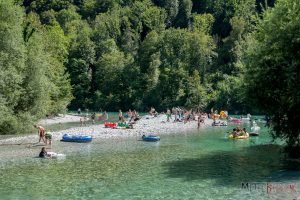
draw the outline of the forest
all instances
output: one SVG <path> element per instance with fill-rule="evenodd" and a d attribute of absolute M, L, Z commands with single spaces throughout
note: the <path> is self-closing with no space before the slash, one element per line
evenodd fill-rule
<path fill-rule="evenodd" d="M 103 110 L 112 111 L 132 109 L 147 111 L 152 105 L 160 111 L 176 106 L 208 111 L 212 108 L 228 110 L 232 114 L 256 113 L 269 115 L 272 120 L 273 136 L 286 139 L 290 147 L 299 146 L 300 142 L 299 136 L 300 131 L 295 122 L 300 121 L 300 82 L 300 69 L 299 65 L 300 51 L 300 2 L 291 0 L 105 0 L 0 0 L 0 134 L 22 133 L 30 128 L 33 123 L 47 115 L 63 113 L 67 110 L 87 109 L 97 111 Z"/>

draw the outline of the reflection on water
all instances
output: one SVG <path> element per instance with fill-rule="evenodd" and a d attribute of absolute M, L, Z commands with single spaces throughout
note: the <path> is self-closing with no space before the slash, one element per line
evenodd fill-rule
<path fill-rule="evenodd" d="M 40 148 L 27 149 L 23 147 L 0 147 L 2 151 L 19 153 L 25 151 L 23 158 L 17 157 L 12 161 L 1 159 L 0 192 L 1 199 L 129 199 L 293 199 L 297 194 L 285 191 L 268 194 L 264 191 L 252 191 L 241 188 L 241 182 L 268 182 L 295 183 L 300 185 L 298 167 L 298 163 L 288 162 L 280 155 L 281 147 L 275 144 L 269 144 L 270 139 L 264 129 L 260 137 L 246 140 L 227 140 L 226 133 L 230 128 L 217 127 L 185 135 L 167 136 L 161 136 L 161 141 L 157 143 L 146 143 L 133 138 L 118 140 L 96 140 L 89 144 L 64 143 L 58 142 L 52 147 L 61 153 L 68 154 L 65 160 L 50 160 L 33 158 Z"/>

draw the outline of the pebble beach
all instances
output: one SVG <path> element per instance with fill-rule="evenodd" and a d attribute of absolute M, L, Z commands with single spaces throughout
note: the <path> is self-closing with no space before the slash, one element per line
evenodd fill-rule
<path fill-rule="evenodd" d="M 189 131 L 193 130 L 197 130 L 197 121 L 191 121 L 186 123 L 182 122 L 173 122 L 173 120 L 167 121 L 166 115 L 161 114 L 156 117 L 147 115 L 138 120 L 133 129 L 119 128 L 105 128 L 104 124 L 98 125 L 91 125 L 80 127 L 76 127 L 58 131 L 54 132 L 51 132 L 53 141 L 59 141 L 64 134 L 77 135 L 91 135 L 95 139 L 110 139 L 108 138 L 117 139 L 133 137 L 140 137 L 143 135 L 154 135 L 179 134 L 184 134 Z M 24 144 L 38 141 L 38 137 L 37 134 L 29 134 L 31 135 L 18 136 L 0 140 L 0 145 L 13 143 L 16 144 Z M 80 121 L 80 116 L 66 115 L 64 116 L 57 117 L 50 119 L 44 119 L 39 122 L 40 125 L 47 124 L 61 123 L 72 122 L 76 122 Z M 205 119 L 204 125 L 203 123 L 200 128 L 204 128 L 212 124 L 212 119 Z"/>

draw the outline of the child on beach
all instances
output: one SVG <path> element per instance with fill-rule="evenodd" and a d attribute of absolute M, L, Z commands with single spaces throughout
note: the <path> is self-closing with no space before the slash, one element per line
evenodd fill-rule
<path fill-rule="evenodd" d="M 51 132 L 46 132 L 45 136 L 46 142 L 46 146 L 48 143 L 49 141 L 49 145 L 52 145 L 52 136 Z"/>

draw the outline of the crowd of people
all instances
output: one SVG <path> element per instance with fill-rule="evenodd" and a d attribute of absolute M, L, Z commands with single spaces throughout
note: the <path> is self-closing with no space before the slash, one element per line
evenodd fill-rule
<path fill-rule="evenodd" d="M 204 124 L 204 120 L 209 117 L 208 116 L 207 113 L 196 111 L 195 111 L 192 109 L 187 109 L 178 107 L 174 107 L 171 109 L 166 109 L 166 112 L 162 112 L 161 114 L 166 114 L 166 119 L 167 117 L 166 122 L 171 122 L 169 121 L 173 120 L 173 122 L 184 122 L 184 124 L 191 121 L 197 121 L 198 127 L 199 129 L 202 123 L 203 124 Z M 149 113 L 150 116 L 157 117 L 159 114 L 155 109 L 154 107 L 151 107 Z M 164 123 L 166 121 L 161 121 Z"/>

